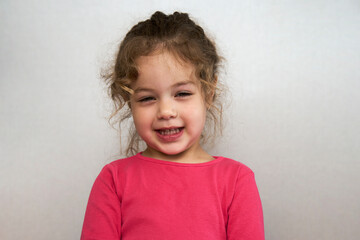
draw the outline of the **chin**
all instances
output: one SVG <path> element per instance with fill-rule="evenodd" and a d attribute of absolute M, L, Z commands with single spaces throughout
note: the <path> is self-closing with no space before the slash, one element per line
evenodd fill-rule
<path fill-rule="evenodd" d="M 186 151 L 187 150 L 166 150 L 162 151 L 160 150 L 158 151 L 165 155 L 168 155 L 173 156 L 178 155 Z"/>
<path fill-rule="evenodd" d="M 160 153 L 164 155 L 173 156 L 179 155 L 187 151 L 189 148 L 177 146 L 178 147 L 172 147 L 166 146 L 168 147 L 164 147 L 152 148 L 155 150 Z"/>

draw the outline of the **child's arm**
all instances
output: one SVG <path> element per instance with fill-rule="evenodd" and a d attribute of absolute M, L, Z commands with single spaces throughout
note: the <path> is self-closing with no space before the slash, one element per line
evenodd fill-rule
<path fill-rule="evenodd" d="M 250 172 L 244 173 L 239 175 L 237 180 L 236 187 L 234 195 L 228 214 L 227 237 L 228 240 L 264 240 L 264 229 L 262 208 L 260 199 L 257 187 L 255 181 L 254 174 L 250 169 Z"/>
<path fill-rule="evenodd" d="M 81 237 L 81 240 L 105 240 L 103 239 L 112 240 L 119 240 L 121 236 L 121 216 L 120 201 L 118 195 L 117 195 L 112 172 L 108 166 L 105 166 L 95 181 L 91 191 L 85 215 Z"/>

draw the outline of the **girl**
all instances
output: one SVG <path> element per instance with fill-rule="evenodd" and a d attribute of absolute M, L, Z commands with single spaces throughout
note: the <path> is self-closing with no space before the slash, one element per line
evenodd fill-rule
<path fill-rule="evenodd" d="M 115 115 L 122 112 L 121 119 L 132 116 L 136 131 L 131 138 L 127 153 L 133 156 L 115 161 L 105 166 L 95 181 L 88 202 L 81 238 L 85 240 L 110 240 L 114 239 L 131 240 L 151 239 L 158 240 L 203 240 L 264 239 L 262 208 L 253 173 L 250 169 L 235 160 L 209 155 L 200 144 L 209 137 L 203 127 L 212 123 L 215 130 L 221 119 L 221 105 L 218 100 L 219 92 L 217 78 L 220 59 L 212 42 L 206 36 L 202 28 L 194 23 L 186 14 L 176 12 L 170 16 L 157 11 L 147 20 L 139 23 L 132 28 L 121 43 L 113 71 L 107 78 L 111 95 L 116 107 Z M 142 152 L 138 152 L 140 138 L 145 142 L 146 148 Z"/>

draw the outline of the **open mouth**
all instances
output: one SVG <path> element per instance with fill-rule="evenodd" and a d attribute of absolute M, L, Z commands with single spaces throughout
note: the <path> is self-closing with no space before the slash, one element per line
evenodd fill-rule
<path fill-rule="evenodd" d="M 185 127 L 181 127 L 179 128 L 174 128 L 164 129 L 160 129 L 156 130 L 156 132 L 163 136 L 168 136 L 180 133 L 184 128 Z"/>

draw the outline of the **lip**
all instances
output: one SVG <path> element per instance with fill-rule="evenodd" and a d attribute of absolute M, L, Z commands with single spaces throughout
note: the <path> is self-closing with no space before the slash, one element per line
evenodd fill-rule
<path fill-rule="evenodd" d="M 173 142 L 179 139 L 182 135 L 184 131 L 184 127 L 170 127 L 166 128 L 162 128 L 158 129 L 155 130 L 156 134 L 161 141 L 166 142 Z M 174 129 L 179 129 L 179 132 L 173 134 L 163 135 L 159 132 L 162 131 L 167 130 L 171 130 Z"/>

